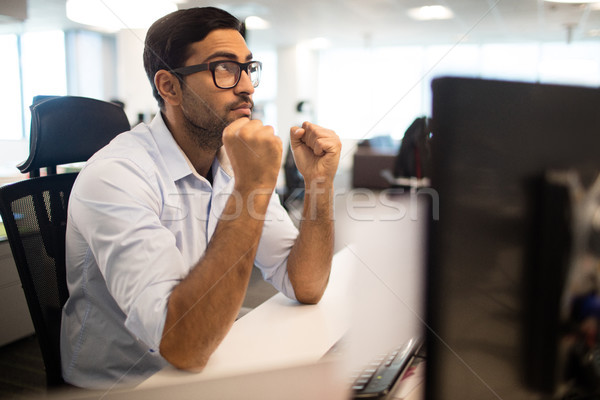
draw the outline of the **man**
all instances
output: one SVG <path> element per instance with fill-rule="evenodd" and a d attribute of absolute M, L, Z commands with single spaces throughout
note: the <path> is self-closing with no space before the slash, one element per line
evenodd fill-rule
<path fill-rule="evenodd" d="M 310 123 L 291 128 L 290 137 L 296 163 L 306 182 L 304 217 L 298 232 L 273 192 L 281 164 L 282 144 L 271 127 L 250 119 L 253 105 L 252 97 L 260 76 L 261 64 L 253 59 L 241 34 L 241 23 L 225 11 L 210 7 L 180 10 L 158 20 L 148 31 L 144 53 L 144 65 L 161 111 L 149 125 L 142 124 L 119 136 L 90 159 L 76 181 L 70 198 L 67 234 L 67 271 L 70 297 L 63 310 L 61 352 L 64 380 L 78 386 L 98 389 L 118 384 L 136 384 L 167 365 L 193 370 L 202 368 L 232 325 L 240 309 L 254 263 L 261 269 L 263 277 L 286 295 L 303 303 L 318 303 L 328 282 L 333 249 L 333 226 L 332 215 L 333 181 L 342 145 L 334 132 Z"/>

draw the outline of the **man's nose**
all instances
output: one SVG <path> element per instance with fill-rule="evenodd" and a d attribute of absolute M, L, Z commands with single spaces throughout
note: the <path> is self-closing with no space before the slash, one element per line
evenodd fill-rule
<path fill-rule="evenodd" d="M 244 70 L 239 73 L 241 73 L 240 80 L 236 86 L 236 91 L 243 93 L 253 94 L 255 89 L 251 79 L 247 71 L 245 70 Z"/>

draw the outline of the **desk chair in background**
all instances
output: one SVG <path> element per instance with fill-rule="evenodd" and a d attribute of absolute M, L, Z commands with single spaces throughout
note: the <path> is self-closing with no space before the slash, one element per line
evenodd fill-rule
<path fill-rule="evenodd" d="M 291 147 L 289 145 L 285 156 L 284 167 L 285 187 L 282 196 L 282 202 L 285 208 L 289 211 L 290 203 L 296 200 L 304 198 L 304 192 L 305 186 L 303 177 L 296 166 Z"/>
<path fill-rule="evenodd" d="M 63 384 L 60 357 L 60 334 L 61 310 L 69 295 L 66 282 L 65 253 L 65 240 L 68 200 L 77 172 L 57 174 L 57 166 L 85 161 L 118 134 L 131 128 L 122 107 L 115 104 L 83 97 L 64 96 L 43 99 L 31 106 L 30 154 L 27 160 L 17 167 L 24 173 L 29 173 L 31 178 L 0 188 L 0 212 L 25 295 L 45 365 L 47 386 Z M 47 176 L 40 176 L 41 168 L 46 168 Z"/>
<path fill-rule="evenodd" d="M 415 119 L 406 131 L 404 135 L 397 155 L 394 161 L 393 170 L 384 169 L 380 172 L 382 176 L 392 188 L 415 188 L 426 187 L 430 185 L 431 169 L 430 137 L 431 133 L 431 120 L 424 115 Z"/>

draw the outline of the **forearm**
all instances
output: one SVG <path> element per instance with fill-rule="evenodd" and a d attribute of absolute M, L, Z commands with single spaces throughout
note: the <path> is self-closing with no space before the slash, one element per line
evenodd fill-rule
<path fill-rule="evenodd" d="M 167 313 L 160 349 L 161 353 L 170 363 L 179 368 L 187 369 L 203 367 L 212 353 L 228 332 L 236 317 L 242 304 L 250 276 L 259 240 L 262 230 L 264 217 L 271 193 L 237 192 L 229 198 L 224 212 L 204 255 L 186 278 L 175 287 L 169 298 Z"/>
<path fill-rule="evenodd" d="M 291 251 L 288 260 L 288 275 L 294 289 L 297 300 L 303 303 L 314 304 L 320 300 L 326 288 L 328 282 L 333 254 L 334 240 L 333 199 L 333 184 L 323 181 L 307 183 L 304 202 L 303 217 L 301 221 L 299 235 L 294 246 Z"/>

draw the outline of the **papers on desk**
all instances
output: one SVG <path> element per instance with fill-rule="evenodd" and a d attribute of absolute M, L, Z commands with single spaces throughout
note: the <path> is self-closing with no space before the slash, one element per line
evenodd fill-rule
<path fill-rule="evenodd" d="M 424 391 L 423 391 L 425 379 L 425 362 L 421 359 L 416 359 L 403 376 L 394 387 L 391 392 L 388 400 L 419 400 L 424 398 Z"/>

